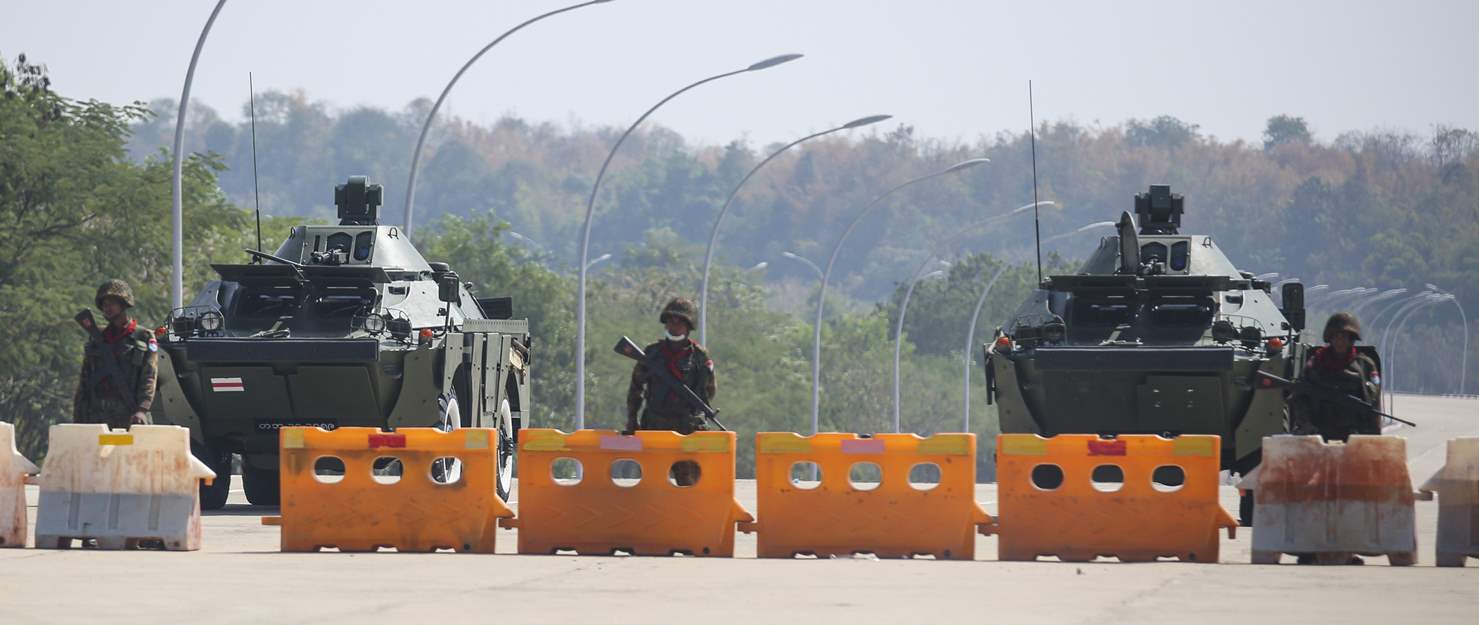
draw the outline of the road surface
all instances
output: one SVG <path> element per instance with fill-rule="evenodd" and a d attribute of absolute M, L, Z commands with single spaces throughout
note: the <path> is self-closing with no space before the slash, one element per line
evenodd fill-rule
<path fill-rule="evenodd" d="M 151 624 L 281 623 L 319 625 L 381 623 L 701 623 L 705 624 L 840 623 L 1212 623 L 1479 623 L 1479 559 L 1460 570 L 1432 567 L 1436 509 L 1432 502 L 1418 502 L 1419 566 L 1393 569 L 1380 557 L 1361 567 L 1251 566 L 1248 531 L 1222 543 L 1221 563 L 995 563 L 996 539 L 978 537 L 976 562 L 855 558 L 828 560 L 756 560 L 754 536 L 739 535 L 735 559 L 425 554 L 279 554 L 277 528 L 260 525 L 259 517 L 276 511 L 248 506 L 237 489 L 226 509 L 205 518 L 205 550 L 194 553 L 0 550 L 0 624 L 62 623 Z M 1407 437 L 1413 481 L 1419 484 L 1443 464 L 1445 442 L 1454 436 L 1479 436 L 1479 399 L 1400 397 L 1403 415 L 1422 425 L 1391 432 Z M 736 487 L 741 504 L 754 511 L 754 483 L 745 479 Z M 980 485 L 977 496 L 989 512 L 995 512 L 995 485 Z M 498 552 L 511 554 L 517 541 L 515 531 L 501 530 Z M 1225 486 L 1221 499 L 1229 511 L 1236 511 L 1236 492 Z"/>

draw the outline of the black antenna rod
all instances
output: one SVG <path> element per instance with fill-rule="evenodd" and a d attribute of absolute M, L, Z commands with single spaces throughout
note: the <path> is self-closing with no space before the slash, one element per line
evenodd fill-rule
<path fill-rule="evenodd" d="M 1034 229 L 1037 260 L 1037 273 L 1039 284 L 1042 285 L 1042 268 L 1039 213 L 1037 167 L 1035 141 L 1035 117 L 1032 90 L 1032 81 L 1029 79 L 1029 113 L 1030 123 L 1029 132 L 1031 144 L 1034 202 L 1033 206 L 1034 214 Z"/>
<path fill-rule="evenodd" d="M 251 121 L 252 155 L 255 212 L 256 224 L 257 251 L 262 252 L 262 242 L 260 212 L 260 197 L 258 187 L 257 156 L 255 126 L 254 95 L 254 85 L 251 72 L 249 72 L 249 106 Z"/>

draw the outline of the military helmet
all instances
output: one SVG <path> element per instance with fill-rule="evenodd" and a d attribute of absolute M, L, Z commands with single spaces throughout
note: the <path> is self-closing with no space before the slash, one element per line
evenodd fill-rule
<path fill-rule="evenodd" d="M 118 279 L 110 279 L 99 286 L 95 298 L 95 306 L 101 309 L 103 300 L 108 297 L 115 297 L 119 299 L 127 309 L 136 305 L 135 300 L 130 287 L 125 281 Z"/>
<path fill-rule="evenodd" d="M 1331 339 L 1334 332 L 1346 332 L 1352 334 L 1353 340 L 1360 340 L 1361 336 L 1360 324 L 1356 317 L 1352 314 L 1347 312 L 1339 312 L 1330 316 L 1325 326 L 1323 334 L 1323 339 L 1328 343 Z"/>
<path fill-rule="evenodd" d="M 696 308 L 693 303 L 686 299 L 680 297 L 673 299 L 665 305 L 659 317 L 660 322 L 666 324 L 670 316 L 679 318 L 685 321 L 691 328 L 695 326 Z"/>

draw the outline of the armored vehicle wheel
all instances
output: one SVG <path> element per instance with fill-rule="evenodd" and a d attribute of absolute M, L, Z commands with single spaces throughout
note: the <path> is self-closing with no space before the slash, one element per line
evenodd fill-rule
<path fill-rule="evenodd" d="M 280 502 L 280 479 L 279 472 L 274 469 L 262 469 L 254 467 L 249 463 L 244 461 L 242 471 L 243 484 L 246 497 L 251 504 L 261 506 L 278 506 Z"/>
<path fill-rule="evenodd" d="M 439 416 L 436 428 L 445 432 L 452 432 L 459 428 L 462 422 L 457 390 L 454 385 L 451 391 L 438 399 L 439 409 Z M 451 484 L 460 480 L 462 468 L 461 461 L 454 459 L 439 459 L 433 461 L 431 469 L 432 479 L 438 483 Z"/>
<path fill-rule="evenodd" d="M 508 501 L 511 491 L 513 476 L 516 464 L 516 442 L 509 400 L 503 399 L 499 406 L 496 425 L 498 437 L 497 457 L 498 469 L 496 488 L 497 494 L 503 501 Z"/>
<path fill-rule="evenodd" d="M 202 482 L 200 486 L 200 506 L 202 510 L 218 510 L 224 507 L 229 496 L 232 470 L 232 455 L 228 452 L 221 452 L 213 446 L 192 443 L 192 454 L 208 466 L 217 475 L 212 484 L 208 485 Z"/>

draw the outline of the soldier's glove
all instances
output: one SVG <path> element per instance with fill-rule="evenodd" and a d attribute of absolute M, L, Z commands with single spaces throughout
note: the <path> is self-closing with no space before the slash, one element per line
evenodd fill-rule
<path fill-rule="evenodd" d="M 148 425 L 148 414 L 143 411 L 137 411 L 131 415 L 130 419 L 131 425 Z"/>

